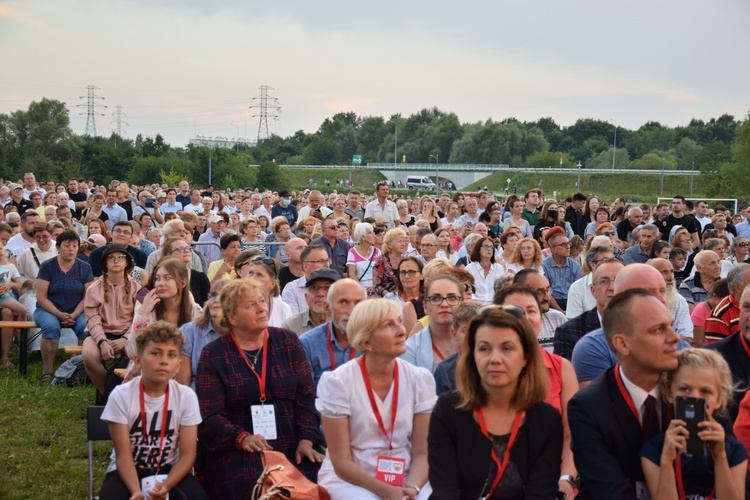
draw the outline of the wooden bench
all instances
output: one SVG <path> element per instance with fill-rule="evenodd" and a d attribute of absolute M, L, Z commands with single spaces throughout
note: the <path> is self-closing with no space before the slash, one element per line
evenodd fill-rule
<path fill-rule="evenodd" d="M 28 358 L 28 335 L 29 329 L 38 328 L 38 325 L 32 321 L 0 321 L 0 328 L 12 328 L 21 330 L 19 361 L 19 370 L 22 376 L 27 374 Z"/>

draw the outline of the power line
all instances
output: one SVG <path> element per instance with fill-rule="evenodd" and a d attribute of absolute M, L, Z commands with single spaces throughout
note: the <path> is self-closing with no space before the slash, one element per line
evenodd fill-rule
<path fill-rule="evenodd" d="M 122 119 L 127 117 L 128 115 L 122 112 L 123 106 L 117 105 L 115 107 L 115 111 L 112 115 L 116 118 L 114 119 L 116 120 L 110 121 L 110 125 L 114 123 L 116 126 L 115 130 L 118 136 L 122 137 L 123 133 L 122 129 L 122 125 L 130 125 Z M 127 132 L 124 133 L 127 134 Z"/>
<path fill-rule="evenodd" d="M 78 104 L 77 107 L 87 106 L 86 116 L 87 116 L 86 122 L 85 135 L 88 136 L 97 136 L 96 130 L 95 119 L 95 115 L 104 116 L 104 113 L 97 113 L 96 110 L 97 106 L 100 107 L 107 108 L 107 106 L 99 104 L 98 106 L 96 103 L 96 99 L 104 100 L 104 97 L 98 96 L 94 93 L 98 88 L 93 85 L 87 85 L 87 96 L 80 96 L 79 98 L 83 99 L 85 97 L 87 98 L 87 104 Z M 84 113 L 78 113 L 82 115 Z"/>
<path fill-rule="evenodd" d="M 259 89 L 261 90 L 261 95 L 252 99 L 255 100 L 259 100 L 261 104 L 249 106 L 252 108 L 259 108 L 260 112 L 252 117 L 259 117 L 259 124 L 257 141 L 260 142 L 261 138 L 266 138 L 270 137 L 268 125 L 268 118 L 278 119 L 278 115 L 281 111 L 278 98 L 268 96 L 268 90 L 276 90 L 263 84 Z"/>

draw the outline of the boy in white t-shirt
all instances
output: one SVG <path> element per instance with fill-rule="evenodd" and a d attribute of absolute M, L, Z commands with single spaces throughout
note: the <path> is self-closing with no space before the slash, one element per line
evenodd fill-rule
<path fill-rule="evenodd" d="M 182 333 L 172 324 L 165 321 L 156 321 L 141 330 L 136 341 L 137 353 L 133 360 L 141 372 L 140 376 L 117 387 L 110 396 L 101 418 L 108 423 L 114 448 L 105 479 L 100 492 L 100 498 L 118 498 L 137 500 L 145 498 L 166 499 L 171 489 L 177 498 L 208 499 L 206 493 L 190 472 L 195 460 L 197 443 L 197 427 L 201 420 L 197 397 L 190 387 L 179 384 L 173 380 L 181 365 L 181 350 L 184 340 Z M 144 427 L 148 430 L 144 439 Z"/>
<path fill-rule="evenodd" d="M 27 319 L 27 309 L 13 297 L 13 290 L 19 291 L 22 285 L 20 275 L 15 265 L 9 262 L 5 247 L 0 240 L 0 309 L 7 309 L 12 311 L 15 320 L 24 321 Z M 14 332 L 14 328 L 3 328 L 0 337 L 0 366 L 5 367 L 14 367 L 9 358 L 10 348 L 13 340 Z"/>

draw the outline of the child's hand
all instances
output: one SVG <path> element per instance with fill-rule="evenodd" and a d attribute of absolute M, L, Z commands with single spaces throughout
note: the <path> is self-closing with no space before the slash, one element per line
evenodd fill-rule
<path fill-rule="evenodd" d="M 165 487 L 163 482 L 159 482 L 155 484 L 155 485 L 153 490 L 149 491 L 149 496 L 150 500 L 159 500 L 166 499 L 168 492 L 167 488 Z"/>
<path fill-rule="evenodd" d="M 708 420 L 701 422 L 697 425 L 702 429 L 697 435 L 704 441 L 707 442 L 714 456 L 725 453 L 725 431 L 721 424 L 715 421 L 712 415 L 708 415 Z"/>
<path fill-rule="evenodd" d="M 689 435 L 685 422 L 674 418 L 670 423 L 665 435 L 665 439 L 661 457 L 661 463 L 673 463 L 677 456 L 685 452 L 687 439 Z"/>

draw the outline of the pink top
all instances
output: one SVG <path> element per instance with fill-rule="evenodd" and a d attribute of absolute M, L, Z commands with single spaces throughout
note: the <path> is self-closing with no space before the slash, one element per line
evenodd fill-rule
<path fill-rule="evenodd" d="M 712 310 L 707 306 L 706 302 L 700 302 L 694 309 L 691 315 L 692 324 L 697 327 L 705 328 L 706 322 L 709 317 L 710 317 Z"/>

